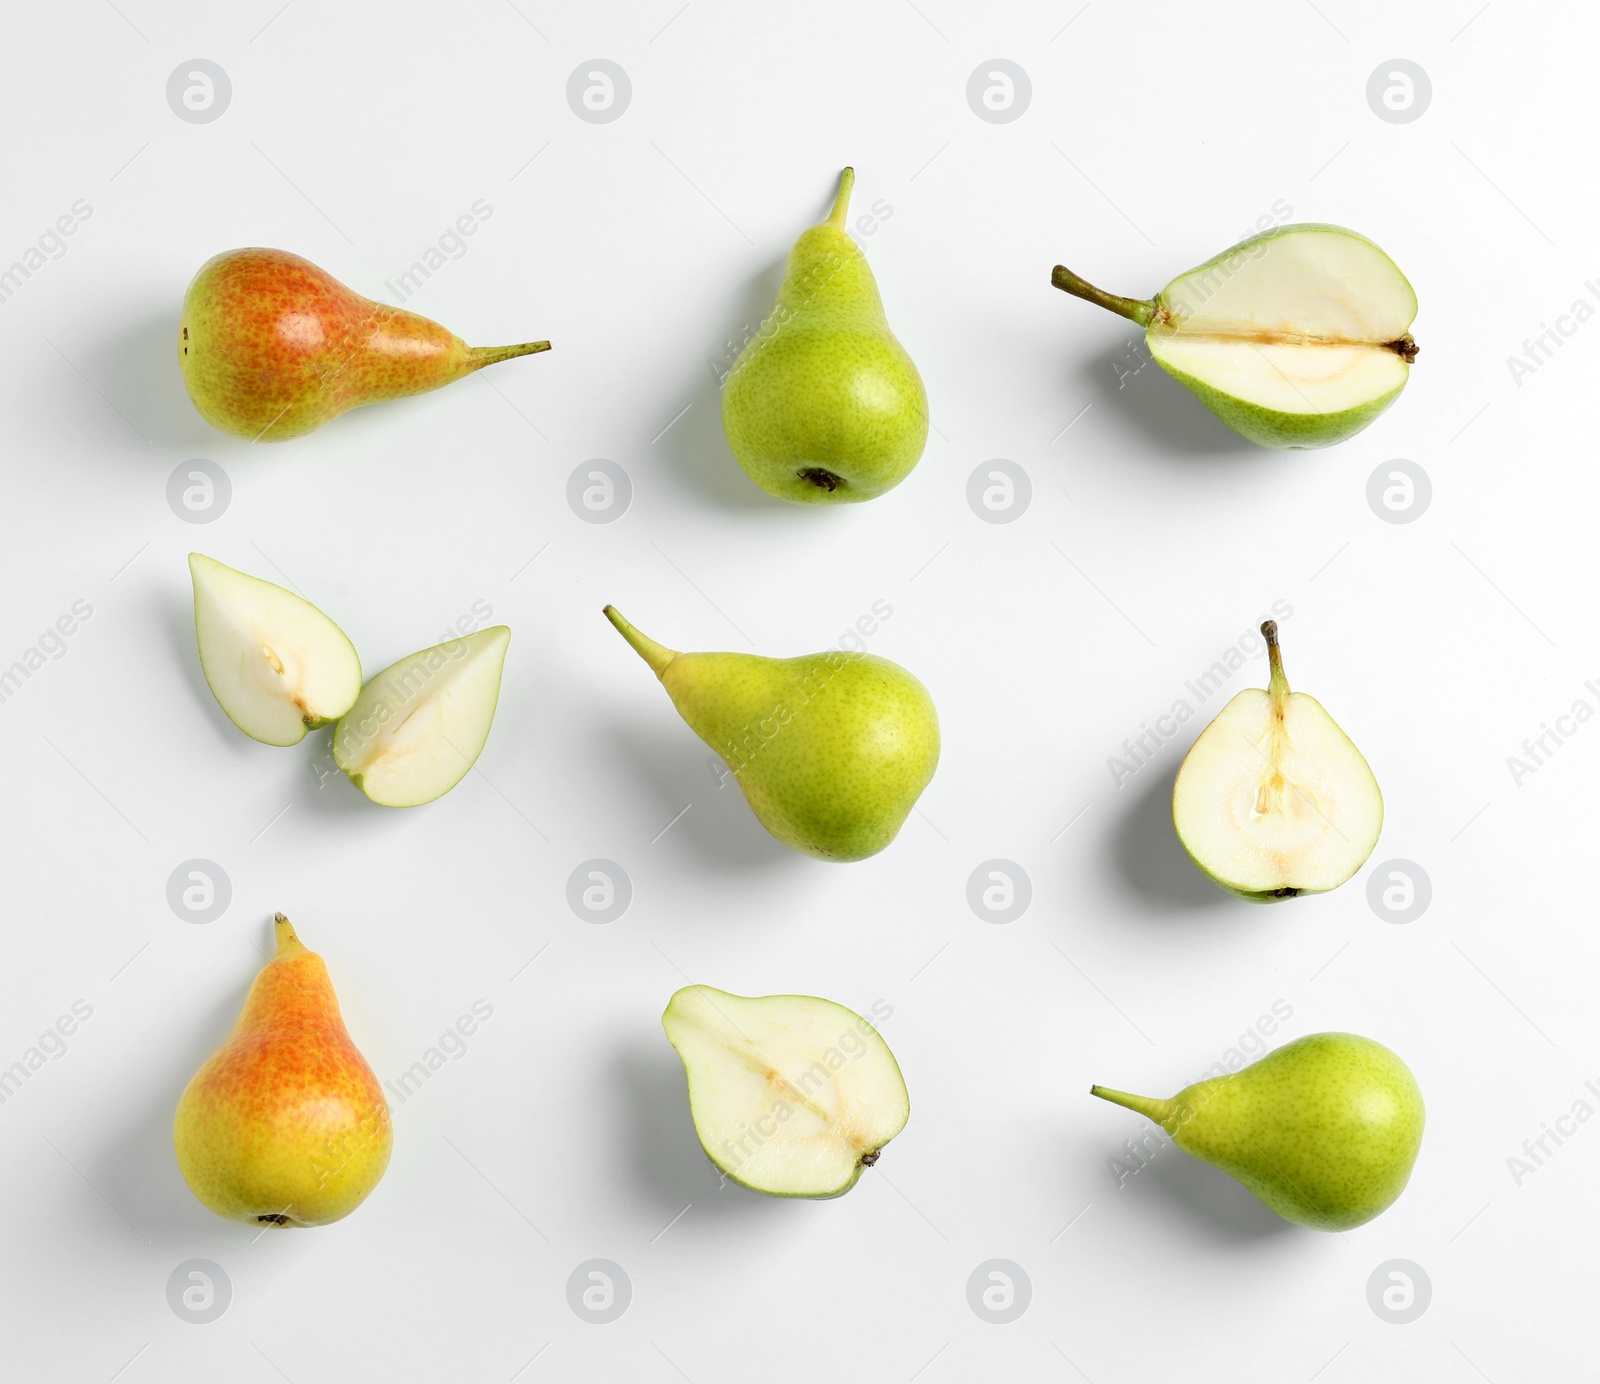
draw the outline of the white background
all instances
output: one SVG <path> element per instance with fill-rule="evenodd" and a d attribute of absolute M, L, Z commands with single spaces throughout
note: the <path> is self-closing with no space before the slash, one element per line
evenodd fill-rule
<path fill-rule="evenodd" d="M 1600 729 L 1591 722 L 1518 787 L 1505 761 L 1600 675 L 1592 606 L 1594 325 L 1518 384 L 1506 364 L 1595 277 L 1594 13 L 1576 4 L 1188 4 L 726 3 L 361 5 L 75 2 L 7 15 L 2 264 L 82 198 L 93 216 L 0 310 L 6 428 L 0 666 L 82 599 L 94 615 L 0 710 L 5 903 L 0 1064 L 15 1060 L 78 999 L 94 1015 L 0 1110 L 0 1345 L 10 1377 L 30 1380 L 659 1379 L 1119 1379 L 1135 1370 L 1220 1380 L 1570 1380 L 1590 1362 L 1598 1131 L 1586 1124 L 1518 1187 L 1506 1163 L 1599 1079 L 1590 858 Z M 1275 454 L 1242 442 L 1153 366 L 1118 384 L 1128 325 L 1048 287 L 1053 263 L 1140 297 L 1234 241 L 1276 202 L 1374 237 L 1417 287 L 1419 357 L 1406 395 L 1366 433 L 1329 452 Z M 364 1207 L 331 1229 L 262 1235 L 205 1211 L 174 1166 L 170 1117 L 187 1078 L 228 1032 L 279 909 L 328 961 L 353 1036 L 381 1078 L 396 1078 L 477 1000 L 494 1010 L 462 1055 L 395 1111 L 394 1163 Z M 1370 759 L 1388 801 L 1379 861 L 1413 860 L 1432 878 L 1432 907 L 1407 926 L 1374 915 L 1362 874 L 1334 894 L 1262 909 L 1223 897 L 1189 867 L 1165 805 L 1179 758 L 1221 697 L 1120 788 L 1106 760 L 1278 601 L 1291 683 L 1318 696 Z M 225 721 L 199 674 L 184 557 L 193 548 L 302 591 L 350 631 L 370 672 L 435 639 L 479 600 L 515 632 L 483 771 L 428 808 L 390 812 L 318 773 L 325 734 L 292 751 L 255 745 Z M 600 611 L 607 600 L 670 645 L 796 654 L 829 647 L 878 600 L 894 612 L 869 642 L 932 689 L 945 736 L 941 768 L 897 842 L 866 864 L 826 865 L 771 841 Z M 548 335 L 555 348 L 422 398 L 354 412 L 304 440 L 254 448 L 209 430 L 185 399 L 174 348 L 183 287 L 207 256 L 241 244 L 289 247 L 374 297 L 480 198 L 493 214 L 409 304 L 482 345 Z M 790 243 L 825 212 L 844 163 L 856 166 L 866 248 L 894 327 L 925 375 L 936 430 L 918 470 L 888 497 L 855 508 L 790 508 L 754 488 L 722 442 L 714 365 L 770 305 Z M 1342 1236 L 1282 1224 L 1228 1178 L 1168 1148 L 1122 1187 L 1107 1162 L 1150 1126 L 1087 1096 L 1091 1081 L 1171 1095 L 1281 1000 L 1293 1014 L 1271 1041 L 1345 1028 L 1396 1048 L 1426 1093 L 1429 1123 L 1410 1189 L 1381 1219 Z M 894 1006 L 884 1027 L 913 1095 L 908 1128 L 842 1201 L 785 1203 L 722 1187 L 698 1148 L 660 1009 L 686 981 Z M 567 876 L 593 856 L 621 863 L 635 892 L 622 920 L 595 926 L 567 906 Z M 634 1300 L 614 1325 L 585 1323 L 567 1306 L 567 1275 L 596 1256 L 625 1268 Z M 965 899 L 973 867 L 998 856 L 1026 869 L 1033 903 L 1010 925 L 980 922 Z M 595 56 L 623 65 L 634 92 L 621 120 L 585 124 L 566 102 L 568 74 Z M 233 102 L 215 123 L 185 124 L 166 104 L 168 74 L 198 56 L 227 70 Z M 592 457 L 624 467 L 634 498 L 616 523 L 583 524 L 566 503 L 568 475 Z M 1022 65 L 1034 91 L 1022 119 L 986 124 L 966 103 L 968 75 L 996 56 Z M 191 1257 L 221 1265 L 234 1297 L 220 1321 L 195 1326 L 167 1306 L 167 1277 Z M 1434 499 L 1415 523 L 1383 523 L 1366 501 L 1368 475 L 1398 457 L 1429 473 Z M 173 468 L 202 457 L 226 470 L 233 500 L 214 523 L 182 523 L 165 500 Z M 966 502 L 968 476 L 995 457 L 1026 469 L 1033 499 L 1015 523 L 982 523 Z M 1413 123 L 1386 123 L 1367 104 L 1368 75 L 1398 56 L 1430 74 L 1432 105 Z M 1426 1271 L 1433 1303 L 1409 1326 L 1381 1321 L 1366 1301 L 1372 1270 L 1398 1257 Z M 233 902 L 208 926 L 174 916 L 165 881 L 192 856 L 224 867 Z M 1026 1271 L 1032 1306 L 1006 1327 L 968 1310 L 967 1276 L 992 1257 Z"/>

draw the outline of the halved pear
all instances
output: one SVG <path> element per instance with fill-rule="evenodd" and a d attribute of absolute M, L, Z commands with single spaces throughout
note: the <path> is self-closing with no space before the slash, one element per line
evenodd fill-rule
<path fill-rule="evenodd" d="M 336 720 L 352 707 L 361 689 L 361 666 L 353 643 L 333 621 L 303 598 L 272 583 L 247 575 L 200 553 L 190 553 L 189 564 L 193 582 L 196 631 L 202 669 L 214 696 L 231 721 L 250 737 L 272 746 L 296 745 L 309 730 Z"/>
<path fill-rule="evenodd" d="M 1376 244 L 1352 231 L 1330 225 L 1296 224 L 1278 227 L 1248 239 L 1172 281 L 1151 300 L 1140 301 L 1103 293 L 1060 265 L 1053 270 L 1052 285 L 1140 323 L 1153 359 L 1200 398 L 1209 410 L 1248 439 L 1268 448 L 1305 449 L 1333 445 L 1361 431 L 1400 395 L 1418 349 L 1408 330 L 1418 310 L 1414 290 L 1390 258 Z"/>
<path fill-rule="evenodd" d="M 910 1104 L 903 1077 L 887 1045 L 868 1021 L 843 1006 L 824 999 L 793 994 L 746 998 L 700 984 L 678 990 L 663 1013 L 662 1025 L 685 1065 L 691 1111 L 699 1141 L 714 1165 L 735 1182 L 767 1195 L 824 1199 L 841 1195 L 853 1186 L 864 1169 L 875 1164 L 884 1145 L 905 1127 Z"/>
<path fill-rule="evenodd" d="M 1314 697 L 1290 691 L 1283 670 L 1276 623 L 1268 619 L 1260 628 L 1268 646 L 1271 672 L 1268 690 L 1246 689 L 1235 696 L 1195 741 L 1178 772 L 1173 795 L 1173 819 L 1180 840 L 1198 867 L 1223 888 L 1252 901 L 1270 901 L 1331 890 L 1352 877 L 1370 856 L 1382 829 L 1383 801 L 1376 779 L 1360 752 Z"/>
<path fill-rule="evenodd" d="M 487 740 L 497 704 L 510 629 L 497 626 L 411 654 L 372 678 L 334 730 L 334 761 L 372 801 L 392 807 L 413 807 L 432 801 L 453 788 L 473 766 Z"/>

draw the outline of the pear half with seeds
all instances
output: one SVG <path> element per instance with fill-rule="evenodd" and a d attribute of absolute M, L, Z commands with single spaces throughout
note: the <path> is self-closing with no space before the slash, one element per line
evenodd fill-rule
<path fill-rule="evenodd" d="M 1252 442 L 1269 448 L 1308 449 L 1333 445 L 1357 434 L 1393 403 L 1405 386 L 1418 349 L 1409 331 L 1418 307 L 1412 286 L 1385 252 L 1358 233 L 1331 225 L 1297 224 L 1278 227 L 1246 240 L 1172 281 L 1151 300 L 1135 300 L 1103 292 L 1059 264 L 1052 273 L 1052 285 L 1145 326 L 1146 344 L 1156 363 L 1190 389 L 1215 415 Z"/>
<path fill-rule="evenodd" d="M 498 625 L 407 656 L 373 677 L 335 729 L 332 746 L 335 762 L 372 801 L 391 807 L 417 807 L 441 796 L 455 786 L 474 765 L 487 740 L 496 709 L 510 630 Z"/>
<path fill-rule="evenodd" d="M 1178 837 L 1198 867 L 1224 889 L 1253 901 L 1271 901 L 1331 890 L 1352 877 L 1367 860 L 1378 840 L 1383 820 L 1383 800 L 1376 780 L 1364 757 L 1316 699 L 1290 691 L 1284 672 L 1275 620 L 1260 626 L 1271 658 L 1269 687 L 1240 691 L 1199 736 L 1181 765 L 1174 787 L 1173 814 Z"/>
<path fill-rule="evenodd" d="M 196 630 L 200 661 L 209 686 L 228 718 L 247 735 L 271 746 L 298 744 L 309 730 L 336 720 L 350 709 L 361 689 L 361 666 L 353 643 L 331 619 L 302 597 L 198 553 L 190 553 L 189 565 L 193 582 Z"/>
<path fill-rule="evenodd" d="M 711 1162 L 729 1178 L 754 1191 L 780 1197 L 831 1198 L 847 1192 L 907 1123 L 910 1102 L 900 1069 L 886 1044 L 870 1022 L 843 1006 L 814 996 L 785 995 L 745 998 L 700 984 L 678 990 L 663 1013 L 662 1025 L 685 1065 L 691 1111 L 698 1137 Z"/>

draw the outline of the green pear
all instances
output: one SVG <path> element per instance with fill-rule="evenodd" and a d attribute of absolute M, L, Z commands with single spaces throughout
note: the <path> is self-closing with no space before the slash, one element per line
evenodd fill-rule
<path fill-rule="evenodd" d="M 275 746 L 297 745 L 309 730 L 333 722 L 348 711 L 361 689 L 361 662 L 350 640 L 333 621 L 301 597 L 267 581 L 247 575 L 197 552 L 190 555 L 198 649 L 203 673 L 220 706 L 237 727 L 256 740 Z"/>
<path fill-rule="evenodd" d="M 1383 822 L 1383 798 L 1367 761 L 1315 698 L 1290 691 L 1284 672 L 1276 622 L 1268 620 L 1261 627 L 1271 661 L 1269 688 L 1241 690 L 1197 738 L 1180 767 L 1173 791 L 1173 818 L 1178 837 L 1196 865 L 1222 888 L 1253 901 L 1267 902 L 1331 890 L 1355 875 L 1375 848 Z"/>
<path fill-rule="evenodd" d="M 1147 348 L 1158 364 L 1192 391 L 1219 418 L 1254 443 L 1270 448 L 1305 449 L 1329 446 L 1354 436 L 1391 405 L 1404 387 L 1418 349 L 1409 330 L 1418 308 L 1414 291 L 1391 259 L 1377 246 L 1357 233 L 1330 225 L 1292 223 L 1250 238 L 1173 280 L 1151 300 L 1135 300 L 1104 293 L 1059 264 L 1053 271 L 1052 285 L 1145 326 Z"/>
<path fill-rule="evenodd" d="M 1409 1069 L 1391 1050 L 1368 1038 L 1343 1033 L 1321 1033 L 1297 1039 L 1238 1072 L 1199 1081 L 1169 1100 L 1153 1099 L 1093 1085 L 1091 1094 L 1146 1116 L 1161 1127 L 1180 1149 L 1229 1173 L 1283 1219 L 1315 1229 L 1341 1231 L 1367 1223 L 1389 1207 L 1406 1187 L 1420 1146 L 1424 1122 L 1423 1098 Z"/>
<path fill-rule="evenodd" d="M 802 234 L 791 252 L 773 310 L 734 363 L 723 387 L 722 418 L 729 447 L 750 478 L 771 495 L 797 503 L 840 503 L 872 499 L 900 484 L 922 456 L 929 426 L 926 394 L 916 366 L 890 330 L 872 271 L 844 224 L 855 173 L 846 167 L 830 217 Z"/>
<path fill-rule="evenodd" d="M 856 861 L 880 852 L 893 840 L 936 768 L 939 752 L 939 730 L 934 705 L 924 686 L 906 670 L 882 657 L 839 650 L 783 660 L 735 653 L 677 653 L 644 636 L 609 605 L 603 612 L 660 679 L 686 723 L 730 766 L 756 816 L 775 838 L 798 851 L 829 860 Z"/>
<path fill-rule="evenodd" d="M 335 762 L 372 801 L 391 807 L 414 807 L 434 800 L 453 788 L 472 768 L 487 741 L 497 705 L 510 629 L 498 625 L 410 655 L 373 676 L 335 728 L 332 745 Z"/>
<path fill-rule="evenodd" d="M 712 1163 L 729 1178 L 757 1192 L 783 1197 L 832 1198 L 847 1192 L 907 1123 L 910 1101 L 901 1072 L 887 1045 L 868 1021 L 841 1005 L 812 996 L 786 995 L 746 998 L 703 985 L 690 985 L 674 994 L 661 1019 L 668 1037 L 684 1062 L 695 1132 Z"/>
<path fill-rule="evenodd" d="M 256 977 L 231 1036 L 191 1079 L 179 1102 L 174 1124 L 175 1151 L 182 1174 L 199 1201 L 221 1216 L 254 1225 L 299 1227 L 324 1225 L 350 1214 L 376 1186 L 389 1163 L 392 1141 L 390 1115 L 379 1082 L 347 1033 L 324 960 L 303 946 L 286 916 L 276 914 L 276 954 Z"/>
<path fill-rule="evenodd" d="M 199 414 L 220 431 L 255 442 L 274 442 L 305 435 L 353 407 L 434 390 L 499 361 L 550 349 L 548 340 L 493 348 L 471 347 L 439 324 L 417 314 L 364 298 L 306 259 L 280 249 L 246 248 L 218 254 L 201 267 L 184 295 L 178 360 L 188 392 Z"/>

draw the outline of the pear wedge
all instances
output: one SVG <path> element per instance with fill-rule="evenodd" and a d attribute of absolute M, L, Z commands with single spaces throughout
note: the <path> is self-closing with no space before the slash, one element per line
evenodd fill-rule
<path fill-rule="evenodd" d="M 361 666 L 352 642 L 331 619 L 298 595 L 198 553 L 189 554 L 200 662 L 209 686 L 228 718 L 250 737 L 273 746 L 299 744 L 308 730 L 333 722 L 350 709 L 361 689 Z"/>
<path fill-rule="evenodd" d="M 414 807 L 435 800 L 455 786 L 474 765 L 486 742 L 496 709 L 510 630 L 500 625 L 409 655 L 374 676 L 333 732 L 334 761 L 373 802 L 392 807 Z"/>

